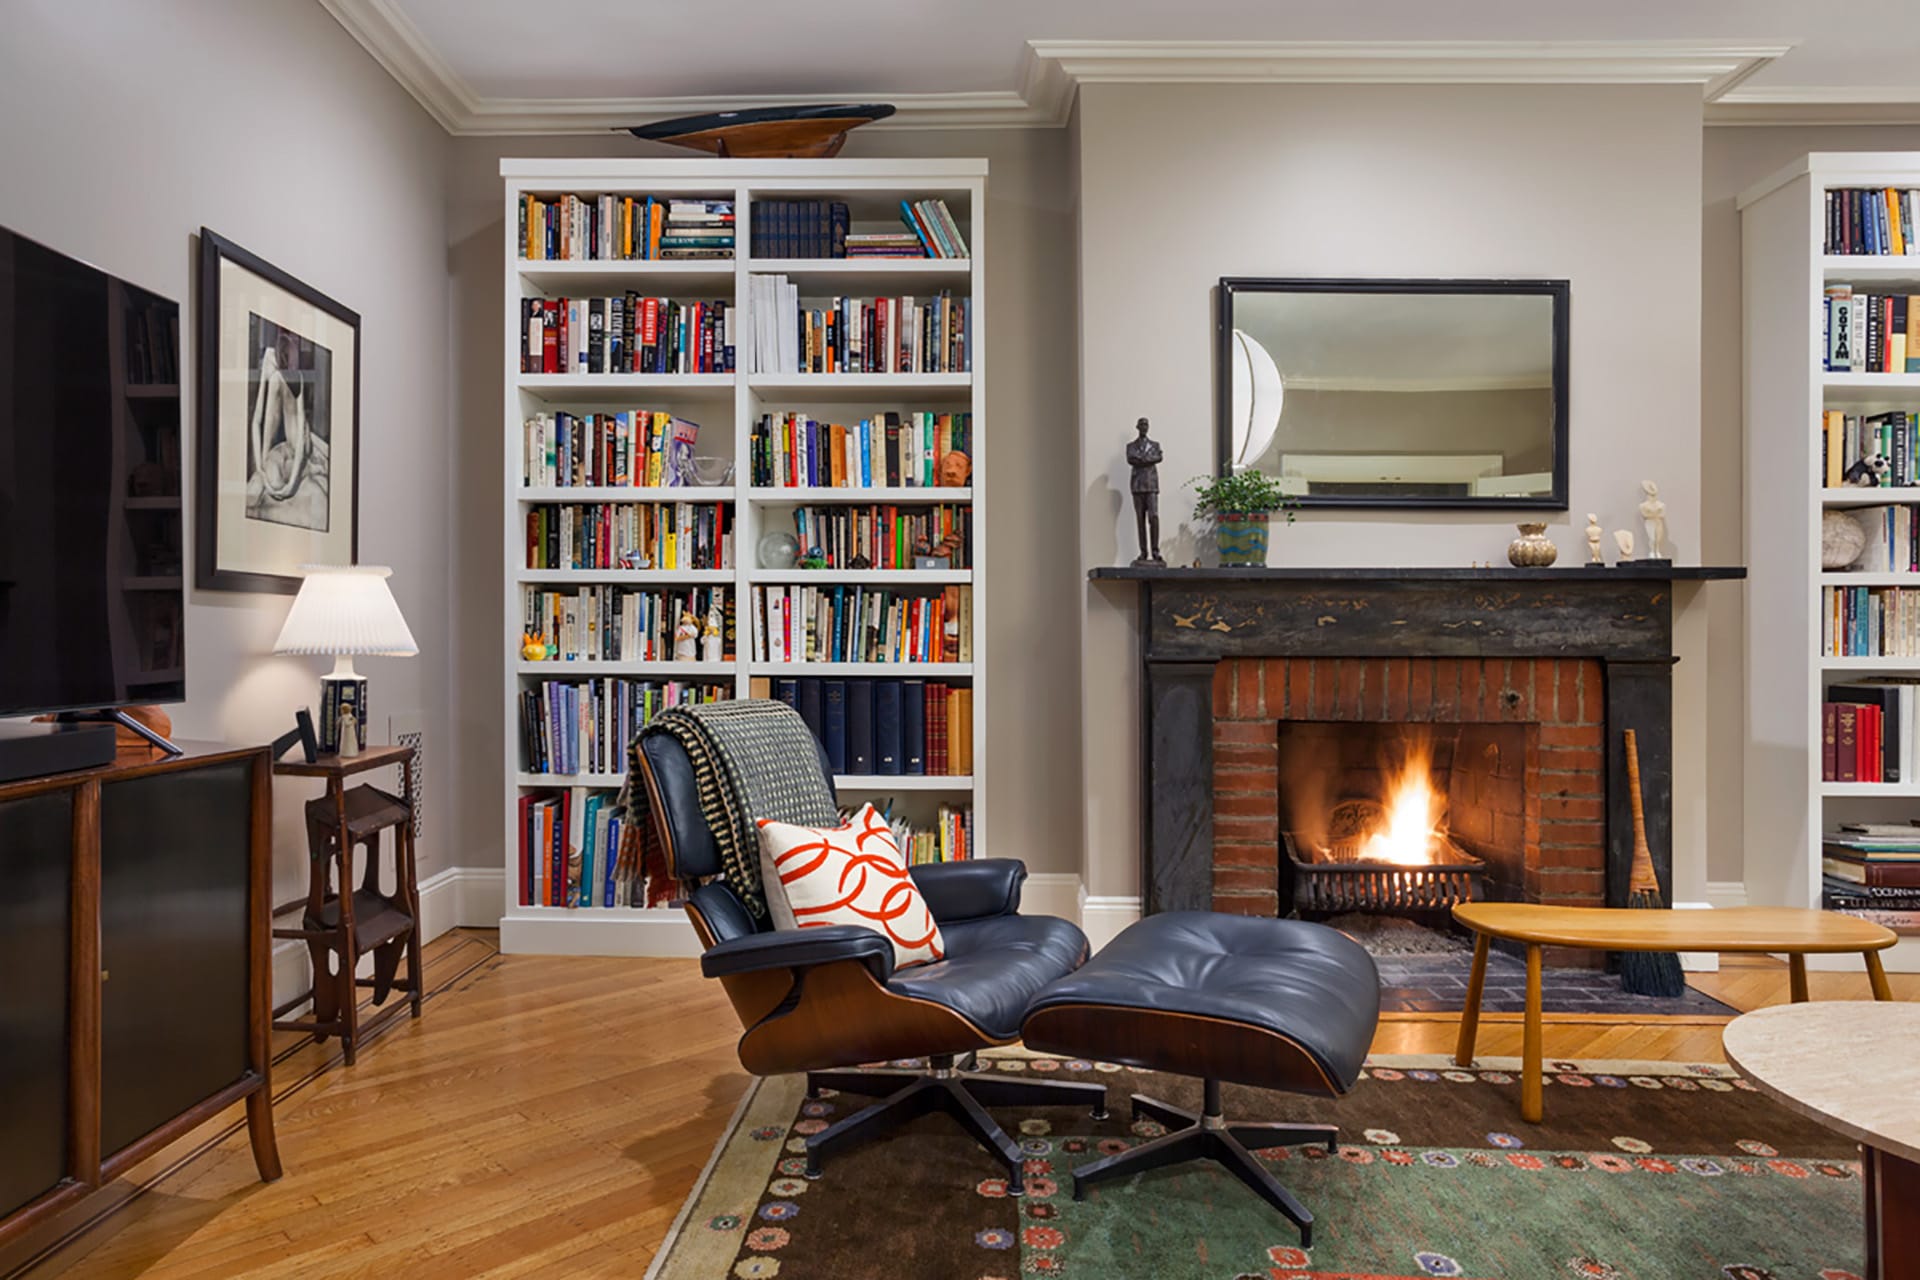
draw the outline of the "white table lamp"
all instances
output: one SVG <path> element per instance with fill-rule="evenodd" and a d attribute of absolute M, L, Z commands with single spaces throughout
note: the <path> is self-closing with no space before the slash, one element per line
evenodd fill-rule
<path fill-rule="evenodd" d="M 365 742 L 367 719 L 367 681 L 354 670 L 353 659 L 358 656 L 413 656 L 419 649 L 386 583 L 392 569 L 385 566 L 302 566 L 304 580 L 273 649 L 277 655 L 334 655 L 334 669 L 321 680 L 319 741 L 322 752 L 352 754 Z M 349 712 L 354 731 L 343 745 L 341 729 Z"/>

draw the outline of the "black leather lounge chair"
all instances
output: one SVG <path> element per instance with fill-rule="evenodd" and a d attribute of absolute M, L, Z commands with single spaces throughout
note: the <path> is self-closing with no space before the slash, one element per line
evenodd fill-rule
<path fill-rule="evenodd" d="M 1011 1192 L 1023 1191 L 1023 1157 L 1016 1144 L 987 1113 L 986 1106 L 1087 1106 L 1097 1118 L 1105 1115 L 1104 1085 L 967 1074 L 954 1065 L 977 1049 L 1013 1042 L 1034 995 L 1087 960 L 1088 944 L 1078 927 L 1059 918 L 1017 914 L 1025 865 L 1012 859 L 984 859 L 912 867 L 911 875 L 945 936 L 946 959 L 895 972 L 891 943 L 880 933 L 856 925 L 780 930 L 756 922 L 722 879 L 717 846 L 700 812 L 690 761 L 682 745 L 663 734 L 643 738 L 638 761 L 671 872 L 686 890 L 685 907 L 704 946 L 702 973 L 721 980 L 745 1030 L 737 1049 L 744 1068 L 758 1075 L 806 1072 L 810 1094 L 824 1088 L 882 1100 L 807 1138 L 808 1175 L 818 1176 L 821 1158 L 932 1110 L 944 1110 L 1004 1163 Z M 835 1070 L 867 1063 L 924 1057 L 929 1071 Z"/>

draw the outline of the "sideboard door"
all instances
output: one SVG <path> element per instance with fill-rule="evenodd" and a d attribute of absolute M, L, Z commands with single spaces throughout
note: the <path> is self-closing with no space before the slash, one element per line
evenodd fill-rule
<path fill-rule="evenodd" d="M 101 949 L 102 953 L 101 1152 L 107 1157 L 244 1078 L 249 1071 L 249 862 L 252 805 L 251 760 L 241 760 L 102 782 L 101 791 Z"/>
<path fill-rule="evenodd" d="M 75 1157 L 68 1150 L 71 1065 L 69 1039 L 73 791 L 64 789 L 0 802 L 0 1219 L 51 1191 L 69 1173 Z"/>

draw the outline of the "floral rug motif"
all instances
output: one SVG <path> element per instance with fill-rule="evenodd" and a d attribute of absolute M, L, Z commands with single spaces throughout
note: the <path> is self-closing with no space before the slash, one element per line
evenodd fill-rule
<path fill-rule="evenodd" d="M 866 1102 L 838 1095 L 808 1101 L 798 1076 L 760 1081 L 750 1093 L 647 1278 L 654 1280 L 1011 1280 L 1023 1276 L 1195 1280 L 1858 1280 L 1863 1271 L 1862 1184 L 1857 1150 L 1850 1142 L 1770 1102 L 1724 1065 L 1549 1061 L 1544 1124 L 1519 1120 L 1517 1062 L 1490 1058 L 1460 1070 L 1442 1057 L 1375 1057 L 1348 1098 L 1332 1102 L 1226 1086 L 1229 1120 L 1339 1123 L 1340 1152 L 1293 1148 L 1258 1153 L 1316 1216 L 1315 1247 L 1303 1250 L 1293 1227 L 1222 1170 L 1199 1162 L 1102 1185 L 1075 1203 L 1070 1169 L 1164 1133 L 1154 1121 L 1131 1123 L 1127 1097 L 1138 1091 L 1190 1109 L 1199 1103 L 1198 1082 L 1104 1063 L 1059 1059 L 1015 1049 L 982 1054 L 982 1069 L 1107 1082 L 1112 1118 L 1098 1123 L 1075 1109 L 994 1109 L 1026 1154 L 1027 1195 L 1011 1198 L 991 1159 L 943 1116 L 923 1117 L 868 1146 L 829 1159 L 821 1180 L 804 1178 L 804 1138 Z"/>

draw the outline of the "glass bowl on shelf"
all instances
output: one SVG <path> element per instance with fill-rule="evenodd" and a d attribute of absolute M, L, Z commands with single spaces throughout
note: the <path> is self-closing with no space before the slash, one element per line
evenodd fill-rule
<path fill-rule="evenodd" d="M 685 484 L 702 487 L 715 487 L 727 484 L 733 476 L 733 464 L 730 459 L 716 455 L 694 455 L 685 459 L 681 468 L 681 478 Z"/>
<path fill-rule="evenodd" d="M 800 548 L 797 539 L 791 534 L 776 531 L 765 534 L 757 543 L 757 558 L 762 569 L 782 570 L 793 568 L 799 562 Z"/>

